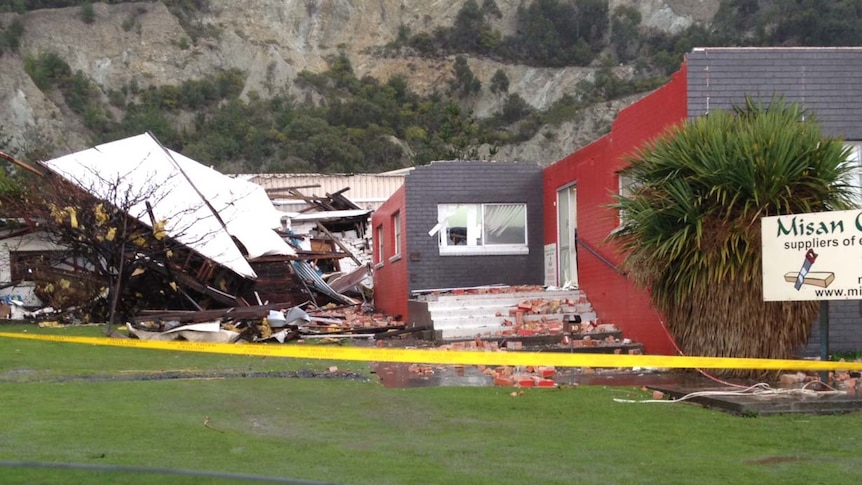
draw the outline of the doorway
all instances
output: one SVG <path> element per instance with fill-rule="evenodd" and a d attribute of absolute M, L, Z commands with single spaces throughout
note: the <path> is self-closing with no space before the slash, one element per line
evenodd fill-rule
<path fill-rule="evenodd" d="M 557 194 L 558 232 L 557 238 L 559 250 L 558 271 L 558 286 L 578 287 L 577 254 L 577 198 L 576 185 L 571 185 L 559 190 Z"/>

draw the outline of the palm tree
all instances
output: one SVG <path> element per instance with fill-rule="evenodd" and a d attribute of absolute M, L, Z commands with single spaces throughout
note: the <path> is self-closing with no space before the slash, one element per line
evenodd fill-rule
<path fill-rule="evenodd" d="M 850 207 L 852 188 L 847 182 L 853 167 L 848 160 L 850 152 L 839 139 L 824 136 L 814 118 L 800 107 L 777 98 L 764 105 L 749 99 L 732 111 L 717 111 L 682 124 L 628 158 L 630 165 L 619 173 L 633 182 L 630 195 L 619 197 L 614 205 L 622 213 L 625 227 L 611 236 L 628 253 L 623 265 L 636 283 L 651 290 L 652 304 L 665 315 L 667 327 L 684 353 L 691 355 L 771 358 L 787 358 L 806 341 L 819 308 L 817 302 L 763 302 L 760 217 L 845 209 Z M 744 371 L 724 374 L 752 375 Z"/>

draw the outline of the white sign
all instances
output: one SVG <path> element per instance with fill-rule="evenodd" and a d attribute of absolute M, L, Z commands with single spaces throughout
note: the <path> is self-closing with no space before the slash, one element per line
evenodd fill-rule
<path fill-rule="evenodd" d="M 862 210 L 850 210 L 767 217 L 761 219 L 762 228 L 763 296 L 765 301 L 794 301 L 862 299 Z"/>
<path fill-rule="evenodd" d="M 544 282 L 545 286 L 555 286 L 557 282 L 556 249 L 556 244 L 548 244 L 544 246 Z"/>

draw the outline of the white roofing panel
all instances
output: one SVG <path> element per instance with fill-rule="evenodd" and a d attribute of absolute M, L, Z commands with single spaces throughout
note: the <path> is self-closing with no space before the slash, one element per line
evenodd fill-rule
<path fill-rule="evenodd" d="M 188 158 L 166 150 L 148 133 L 112 142 L 45 162 L 46 166 L 59 175 L 97 197 L 111 202 L 120 207 L 128 206 L 120 198 L 134 202 L 128 210 L 129 214 L 150 227 L 151 223 L 146 207 L 146 201 L 151 203 L 156 220 L 166 219 L 166 230 L 169 236 L 206 257 L 244 277 L 256 278 L 256 275 L 231 237 L 232 232 L 252 253 L 271 254 L 265 251 L 293 251 L 290 247 L 273 232 L 271 222 L 263 226 L 253 224 L 261 217 L 267 220 L 267 211 L 258 206 L 260 197 L 234 183 L 238 182 Z M 221 211 L 225 224 L 221 223 L 213 210 Z M 280 241 L 282 247 L 268 236 L 267 232 Z M 267 200 L 268 207 L 274 210 L 271 203 Z"/>
<path fill-rule="evenodd" d="M 225 223 L 228 232 L 239 240 L 247 250 L 249 258 L 253 259 L 265 255 L 296 255 L 295 250 L 289 245 L 273 230 L 281 227 L 281 214 L 272 204 L 264 189 L 258 185 L 247 181 L 230 177 L 180 154 L 169 150 L 173 157 Z"/>

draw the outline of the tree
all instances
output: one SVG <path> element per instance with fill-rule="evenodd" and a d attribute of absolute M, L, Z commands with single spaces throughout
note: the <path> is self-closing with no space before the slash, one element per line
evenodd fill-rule
<path fill-rule="evenodd" d="M 0 192 L 4 213 L 22 219 L 60 249 L 55 257 L 35 269 L 37 292 L 43 299 L 66 308 L 78 307 L 81 318 L 112 323 L 134 314 L 143 300 L 151 309 L 163 303 L 164 307 L 185 308 L 193 301 L 182 285 L 181 272 L 192 265 L 196 270 L 202 259 L 189 248 L 208 243 L 215 233 L 214 213 L 206 209 L 203 200 L 179 205 L 173 195 L 178 187 L 183 187 L 181 176 L 154 172 L 150 165 L 140 162 L 128 171 L 104 173 L 82 165 L 66 173 L 75 183 L 42 167 L 43 175 L 27 174 L 18 178 L 24 190 L 10 193 Z M 223 291 L 231 291 L 226 283 Z"/>
<path fill-rule="evenodd" d="M 613 11 L 612 27 L 611 44 L 619 62 L 628 62 L 637 57 L 637 53 L 639 40 L 639 27 L 642 19 L 640 13 L 635 7 L 629 6 L 619 6 Z"/>
<path fill-rule="evenodd" d="M 623 265 L 635 282 L 650 290 L 652 302 L 666 317 L 666 326 L 684 352 L 691 355 L 769 358 L 787 358 L 806 341 L 818 309 L 817 302 L 763 302 L 762 285 L 760 218 L 765 216 L 847 209 L 850 198 L 848 151 L 839 139 L 823 136 L 815 119 L 798 106 L 776 98 L 764 105 L 750 99 L 732 112 L 718 111 L 676 127 L 650 145 L 637 151 L 621 174 L 633 182 L 631 195 L 619 197 L 615 207 L 621 211 L 624 228 L 612 236 L 627 253 Z"/>
<path fill-rule="evenodd" d="M 0 27 L 0 57 L 6 51 L 13 52 L 17 51 L 20 44 L 20 40 L 24 32 L 24 26 L 23 21 L 19 18 L 15 18 L 10 23 L 8 27 L 4 26 Z"/>
<path fill-rule="evenodd" d="M 576 4 L 576 11 L 575 20 L 577 37 L 584 40 L 595 51 L 599 51 L 605 44 L 605 36 L 609 23 L 608 9 L 609 5 L 607 0 L 579 0 Z M 558 27 L 561 31 L 563 27 Z"/>
<path fill-rule="evenodd" d="M 482 4 L 481 9 L 482 14 L 486 16 L 492 16 L 496 18 L 502 18 L 502 13 L 497 4 L 495 0 L 483 0 Z"/>
<path fill-rule="evenodd" d="M 82 3 L 81 8 L 80 15 L 83 22 L 87 24 L 91 24 L 95 21 L 95 17 L 96 17 L 93 5 L 90 1 L 86 1 Z"/>
<path fill-rule="evenodd" d="M 518 93 L 508 95 L 501 109 L 500 117 L 507 123 L 514 123 L 524 118 L 531 113 L 532 108 Z"/>
<path fill-rule="evenodd" d="M 10 1 L 6 1 L 4 5 L 0 5 L 0 12 L 12 12 L 20 14 L 26 12 L 27 8 L 27 4 L 26 0 L 12 0 Z"/>
<path fill-rule="evenodd" d="M 478 44 L 478 35 L 484 24 L 484 16 L 482 11 L 476 0 L 467 0 L 457 14 L 453 26 L 451 36 L 451 41 L 454 48 L 470 52 L 477 50 Z"/>
<path fill-rule="evenodd" d="M 453 66 L 453 74 L 454 78 L 450 81 L 450 92 L 455 95 L 463 98 L 478 93 L 481 89 L 481 82 L 477 79 L 468 65 L 466 57 L 460 55 L 455 57 L 455 62 Z"/>
<path fill-rule="evenodd" d="M 496 93 L 507 94 L 508 92 L 510 80 L 506 74 L 502 69 L 497 69 L 491 79 L 489 89 L 490 87 L 491 92 Z"/>

